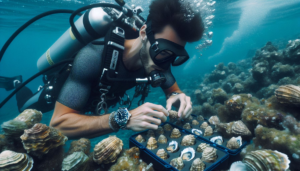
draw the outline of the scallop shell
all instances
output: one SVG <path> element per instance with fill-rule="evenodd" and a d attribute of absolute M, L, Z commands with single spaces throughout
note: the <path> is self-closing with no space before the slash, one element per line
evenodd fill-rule
<path fill-rule="evenodd" d="M 160 135 L 158 139 L 158 142 L 161 144 L 166 144 L 167 143 L 167 139 L 166 136 L 162 135 Z"/>
<path fill-rule="evenodd" d="M 237 136 L 239 137 L 232 137 L 227 143 L 226 147 L 233 150 L 236 149 L 240 148 L 242 144 L 242 140 L 241 136 Z"/>
<path fill-rule="evenodd" d="M 181 143 L 182 146 L 191 146 L 195 144 L 196 140 L 195 136 L 193 135 L 185 135 L 182 140 Z"/>
<path fill-rule="evenodd" d="M 184 168 L 184 164 L 182 158 L 180 157 L 176 158 L 175 158 L 171 160 L 170 165 L 179 170 L 182 170 Z"/>
<path fill-rule="evenodd" d="M 202 160 L 206 162 L 212 163 L 216 161 L 217 157 L 217 150 L 215 148 L 211 147 L 206 147 L 203 152 L 202 156 Z"/>
<path fill-rule="evenodd" d="M 167 152 L 163 149 L 159 149 L 156 154 L 157 156 L 164 160 L 168 158 L 168 156 Z"/>
<path fill-rule="evenodd" d="M 209 126 L 207 122 L 203 122 L 200 127 L 201 129 L 205 129 Z"/>
<path fill-rule="evenodd" d="M 226 133 L 230 135 L 231 136 L 251 136 L 252 134 L 244 123 L 240 120 L 236 121 L 227 123 L 220 123 L 216 125 L 216 126 L 219 132 L 220 131 L 226 130 Z"/>
<path fill-rule="evenodd" d="M 148 130 L 147 132 L 147 136 L 150 137 L 155 137 L 155 134 L 153 130 Z"/>
<path fill-rule="evenodd" d="M 157 147 L 157 142 L 155 138 L 154 137 L 150 137 L 148 140 L 147 144 L 147 148 L 151 150 L 158 148 Z"/>
<path fill-rule="evenodd" d="M 22 141 L 24 149 L 29 153 L 35 156 L 40 157 L 49 152 L 49 150 L 56 148 L 59 146 L 64 145 L 68 138 L 65 136 L 58 130 L 52 127 L 48 127 L 47 125 L 39 123 L 37 123 L 30 129 L 28 129 L 24 130 L 24 134 L 20 137 Z"/>
<path fill-rule="evenodd" d="M 212 137 L 210 140 L 210 141 L 215 143 L 219 145 L 222 145 L 223 141 L 223 140 L 222 136 L 215 136 L 217 137 Z"/>
<path fill-rule="evenodd" d="M 167 152 L 168 151 L 172 153 L 176 152 L 176 150 L 177 152 L 179 148 L 178 143 L 177 141 L 171 141 L 168 146 L 167 148 Z"/>
<path fill-rule="evenodd" d="M 197 118 L 198 121 L 204 121 L 204 117 L 202 115 L 198 115 Z"/>
<path fill-rule="evenodd" d="M 171 133 L 170 138 L 179 138 L 181 136 L 181 132 L 178 130 L 180 129 L 174 128 Z"/>
<path fill-rule="evenodd" d="M 136 139 L 136 141 L 140 143 L 145 142 L 145 140 L 142 135 L 139 134 L 135 139 Z"/>
<path fill-rule="evenodd" d="M 267 150 L 257 150 L 246 154 L 245 159 L 244 157 L 243 161 L 247 166 L 253 170 L 266 170 L 279 171 L 286 170 L 289 168 L 290 160 L 289 160 L 287 155 L 277 151 Z"/>
<path fill-rule="evenodd" d="M 209 147 L 209 144 L 204 143 L 200 143 L 202 144 L 199 144 L 197 148 L 197 152 L 203 152 L 205 148 Z"/>
<path fill-rule="evenodd" d="M 185 148 L 181 153 L 181 158 L 184 160 L 188 161 L 192 160 L 195 156 L 195 150 L 193 148 L 189 147 L 187 148 Z"/>
<path fill-rule="evenodd" d="M 76 141 L 72 141 L 70 147 L 69 152 L 68 150 L 68 155 L 72 154 L 74 152 L 78 152 L 82 151 L 83 152 L 87 155 L 89 155 L 90 152 L 91 144 L 90 140 L 86 138 L 80 138 L 80 139 Z"/>
<path fill-rule="evenodd" d="M 204 163 L 202 162 L 200 158 L 196 158 L 193 162 L 191 167 L 190 170 L 191 171 L 204 171 L 205 167 L 206 167 Z"/>
<path fill-rule="evenodd" d="M 62 165 L 62 171 L 79 171 L 86 170 L 87 165 L 88 157 L 84 152 L 80 151 L 81 152 L 75 152 L 69 155 L 65 158 L 64 159 Z"/>
<path fill-rule="evenodd" d="M 169 111 L 169 116 L 170 120 L 174 120 L 173 121 L 178 119 L 178 112 L 173 110 L 169 110 L 168 113 Z"/>
<path fill-rule="evenodd" d="M 280 103 L 291 104 L 293 104 L 299 106 L 300 104 L 300 88 L 299 86 L 291 85 L 284 85 L 275 90 L 275 95 Z"/>
<path fill-rule="evenodd" d="M 165 124 L 164 126 L 164 130 L 166 131 L 170 131 L 174 128 L 169 124 Z"/>
<path fill-rule="evenodd" d="M 200 136 L 204 133 L 200 130 L 198 129 L 192 129 L 191 132 L 196 135 L 199 136 Z"/>
<path fill-rule="evenodd" d="M 211 126 L 209 126 L 205 129 L 204 136 L 209 136 L 213 135 L 213 130 Z"/>
<path fill-rule="evenodd" d="M 122 140 L 121 140 L 115 136 L 109 136 L 109 137 L 103 140 L 96 145 L 94 149 L 93 161 L 99 164 L 103 163 L 106 164 L 110 163 L 115 162 L 118 156 L 122 150 L 123 148 L 123 144 Z"/>
<path fill-rule="evenodd" d="M 183 126 L 184 129 L 191 129 L 191 127 L 190 123 L 185 123 Z"/>
<path fill-rule="evenodd" d="M 197 126 L 195 125 L 199 125 L 199 122 L 196 120 L 192 120 L 192 125 Z"/>
<path fill-rule="evenodd" d="M 209 121 L 210 124 L 215 125 L 219 123 L 220 123 L 220 121 L 218 117 L 219 116 L 211 116 L 208 121 Z"/>
<path fill-rule="evenodd" d="M 158 129 L 154 132 L 158 135 L 160 135 L 164 134 L 164 129 L 160 126 L 158 126 Z"/>
<path fill-rule="evenodd" d="M 30 156 L 24 153 L 19 153 L 12 151 L 8 150 L 4 150 L 6 151 L 1 152 L 0 157 L 0 170 L 3 171 L 29 171 L 32 169 L 34 161 L 33 160 Z"/>

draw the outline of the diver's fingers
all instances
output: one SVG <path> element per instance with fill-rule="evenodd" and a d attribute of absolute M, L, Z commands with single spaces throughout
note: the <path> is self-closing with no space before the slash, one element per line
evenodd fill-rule
<path fill-rule="evenodd" d="M 165 116 L 169 116 L 169 114 L 167 110 L 161 105 L 157 105 L 152 103 L 147 103 L 147 106 L 152 109 L 160 112 L 163 112 Z"/>
<path fill-rule="evenodd" d="M 168 119 L 167 118 L 163 112 L 160 112 L 152 110 L 152 111 L 147 112 L 148 114 L 148 116 L 150 116 L 158 118 L 162 120 L 162 122 L 164 122 Z"/>
<path fill-rule="evenodd" d="M 191 114 L 190 110 L 192 110 L 191 99 L 189 96 L 186 96 L 185 100 L 186 98 L 186 106 L 183 113 L 185 119 L 186 118 L 189 116 L 189 111 Z"/>
<path fill-rule="evenodd" d="M 178 116 L 181 120 L 182 118 L 184 109 L 186 108 L 187 103 L 186 102 L 185 95 L 183 94 L 178 96 L 180 96 L 180 107 L 178 111 Z"/>
<path fill-rule="evenodd" d="M 172 105 L 175 101 L 176 100 L 178 99 L 170 98 L 167 100 L 166 110 L 167 108 L 168 112 L 170 109 L 171 111 Z"/>
<path fill-rule="evenodd" d="M 145 116 L 144 121 L 149 122 L 147 123 L 152 123 L 156 125 L 160 125 L 161 124 L 161 120 L 150 116 Z"/>
<path fill-rule="evenodd" d="M 149 129 L 157 130 L 158 126 L 158 125 L 147 123 L 149 122 L 145 122 L 141 123 L 143 124 L 143 129 L 146 129 L 144 130 Z"/>

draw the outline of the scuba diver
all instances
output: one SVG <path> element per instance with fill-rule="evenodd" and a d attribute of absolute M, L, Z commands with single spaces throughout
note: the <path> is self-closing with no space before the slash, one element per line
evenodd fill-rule
<path fill-rule="evenodd" d="M 172 106 L 179 108 L 177 116 L 181 119 L 188 117 L 192 111 L 192 105 L 191 98 L 183 93 L 178 86 L 174 77 L 171 72 L 171 66 L 179 66 L 188 60 L 189 56 L 185 48 L 186 43 L 200 40 L 205 30 L 201 16 L 196 14 L 188 20 L 178 0 L 153 0 L 149 7 L 149 14 L 146 21 L 142 21 L 140 25 L 135 25 L 129 20 L 121 20 L 132 27 L 136 34 L 128 39 L 127 30 L 121 27 L 125 25 L 108 22 L 114 18 L 110 14 L 118 12 L 107 8 L 93 8 L 80 17 L 75 23 L 76 29 L 72 27 L 65 32 L 38 61 L 38 68 L 42 70 L 56 63 L 59 55 L 63 58 L 69 58 L 71 52 L 57 53 L 67 46 L 74 51 L 79 50 L 75 55 L 73 62 L 65 64 L 59 71 L 53 73 L 49 72 L 42 77 L 45 85 L 39 88 L 39 91 L 26 101 L 18 110 L 22 111 L 28 108 L 34 108 L 43 112 L 55 108 L 49 125 L 58 129 L 71 139 L 81 137 L 91 138 L 122 129 L 130 129 L 134 131 L 142 131 L 148 129 L 157 129 L 159 125 L 167 120 L 168 112 Z M 161 87 L 166 96 L 167 102 L 166 108 L 160 105 L 144 102 L 149 90 L 149 84 L 153 87 Z M 138 108 L 128 110 L 132 102 L 125 91 L 136 86 L 134 97 L 142 95 Z M 108 108 L 118 104 L 127 106 L 111 113 L 107 113 Z M 95 21 L 90 21 L 94 15 L 102 18 Z M 80 42 L 85 42 L 86 46 L 79 48 Z M 94 25 L 101 25 L 101 29 L 96 30 Z M 93 34 L 100 38 L 92 40 Z M 66 39 L 73 44 L 71 48 Z M 122 12 L 116 16 L 121 16 L 124 11 L 124 7 Z M 141 10 L 136 8 L 137 15 Z M 84 23 L 84 28 L 79 24 Z M 43 101 L 44 105 L 39 102 Z"/>

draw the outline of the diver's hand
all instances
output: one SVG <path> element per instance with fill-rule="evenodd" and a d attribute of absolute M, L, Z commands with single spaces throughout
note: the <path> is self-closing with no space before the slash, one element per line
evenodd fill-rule
<path fill-rule="evenodd" d="M 142 131 L 148 129 L 156 129 L 159 127 L 157 126 L 161 124 L 161 121 L 164 122 L 167 120 L 167 116 L 170 114 L 168 112 L 163 106 L 150 103 L 146 103 L 142 105 L 130 111 L 129 111 L 132 116 L 131 116 L 127 125 L 126 128 L 135 131 Z"/>
<path fill-rule="evenodd" d="M 175 104 L 181 103 L 178 111 L 178 118 L 183 119 L 189 117 L 192 112 L 192 105 L 191 98 L 183 93 L 181 93 L 177 95 L 171 95 L 167 101 L 167 105 L 166 106 L 167 110 L 171 110 L 172 105 L 176 106 Z"/>

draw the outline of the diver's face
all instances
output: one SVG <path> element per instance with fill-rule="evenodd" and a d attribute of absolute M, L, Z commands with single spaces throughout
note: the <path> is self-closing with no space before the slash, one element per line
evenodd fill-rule
<path fill-rule="evenodd" d="M 186 42 L 181 40 L 175 31 L 170 25 L 166 25 L 160 33 L 157 33 L 154 35 L 155 39 L 162 38 L 173 42 L 178 44 L 182 46 L 185 46 Z M 145 55 L 141 55 L 141 60 L 145 69 L 148 75 L 151 71 L 155 70 L 159 70 L 163 71 L 163 69 L 156 65 L 153 61 L 150 56 L 149 49 L 151 45 L 148 39 L 146 46 L 146 48 L 142 48 L 141 50 L 144 50 Z M 170 51 L 166 51 L 162 51 L 162 52 L 156 56 L 156 59 L 163 59 L 169 57 L 174 54 Z M 146 30 L 145 24 L 141 30 L 143 29 Z M 142 35 L 142 39 L 144 38 Z"/>

